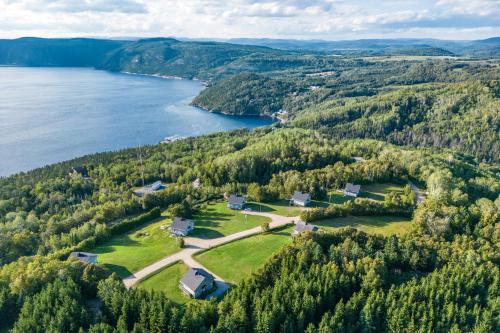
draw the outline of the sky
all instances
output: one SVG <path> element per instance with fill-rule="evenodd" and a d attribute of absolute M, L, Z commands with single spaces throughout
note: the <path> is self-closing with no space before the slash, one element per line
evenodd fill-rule
<path fill-rule="evenodd" d="M 0 0 L 0 38 L 15 38 L 25 36 L 51 37 L 149 37 L 153 36 L 198 38 L 264 38 L 340 40 L 366 38 L 411 38 L 476 39 L 500 36 L 500 0 L 351 0 L 279 0 L 69 0 Z"/>

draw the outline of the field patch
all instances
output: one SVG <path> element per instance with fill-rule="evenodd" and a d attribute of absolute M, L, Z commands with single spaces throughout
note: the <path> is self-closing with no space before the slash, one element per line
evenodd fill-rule
<path fill-rule="evenodd" d="M 210 239 L 227 236 L 228 235 L 259 226 L 264 222 L 268 222 L 272 221 L 268 217 L 242 214 L 242 211 L 229 209 L 226 202 L 222 202 L 220 203 L 213 203 L 208 205 L 198 213 L 193 216 L 195 223 L 194 231 L 189 236 L 205 239 Z"/>
<path fill-rule="evenodd" d="M 189 301 L 191 299 L 181 291 L 179 287 L 179 283 L 182 277 L 188 271 L 188 266 L 181 262 L 178 262 L 163 269 L 157 273 L 140 282 L 137 287 L 143 289 L 151 291 L 161 291 L 165 293 L 169 299 L 178 304 L 183 304 Z"/>
<path fill-rule="evenodd" d="M 98 254 L 98 263 L 103 264 L 123 278 L 128 276 L 144 267 L 154 262 L 179 250 L 174 238 L 170 237 L 168 230 L 161 230 L 159 226 L 170 224 L 170 219 L 162 218 L 144 226 L 138 227 L 126 233 L 114 236 L 109 240 L 103 244 L 89 251 Z"/>
<path fill-rule="evenodd" d="M 228 282 L 236 284 L 263 266 L 268 259 L 285 245 L 292 242 L 291 234 L 292 228 L 286 227 L 278 230 L 246 238 L 226 244 L 202 253 L 196 256 L 196 260 Z"/>
<path fill-rule="evenodd" d="M 320 227 L 320 229 L 326 231 L 344 227 L 352 227 L 368 233 L 386 235 L 386 236 L 395 234 L 398 235 L 404 234 L 410 228 L 411 222 L 410 218 L 390 216 L 349 216 L 347 217 L 328 219 L 314 222 L 312 223 Z"/>

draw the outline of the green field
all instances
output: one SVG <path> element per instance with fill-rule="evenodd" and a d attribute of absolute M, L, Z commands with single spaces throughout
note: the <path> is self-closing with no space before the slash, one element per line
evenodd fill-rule
<path fill-rule="evenodd" d="M 300 215 L 300 213 L 303 208 L 292 206 L 291 207 L 288 200 L 282 200 L 269 203 L 265 203 L 249 202 L 246 207 L 258 212 L 263 212 L 275 214 L 283 216 L 291 217 Z"/>
<path fill-rule="evenodd" d="M 381 201 L 385 200 L 385 196 L 390 192 L 395 192 L 402 193 L 405 186 L 388 183 L 384 184 L 376 184 L 362 185 L 361 190 L 360 197 L 374 199 L 372 200 L 377 200 Z"/>
<path fill-rule="evenodd" d="M 178 304 L 184 304 L 191 299 L 181 291 L 179 287 L 179 282 L 188 269 L 188 266 L 181 262 L 177 262 L 167 267 L 155 274 L 140 282 L 138 287 L 147 290 L 161 291 L 165 292 L 168 298 Z"/>
<path fill-rule="evenodd" d="M 226 236 L 241 231 L 253 228 L 260 225 L 264 222 L 270 222 L 269 218 L 261 216 L 244 215 L 241 211 L 233 210 L 227 208 L 227 202 L 210 204 L 204 209 L 193 217 L 196 220 L 194 229 L 190 236 L 206 239 L 216 238 Z"/>
<path fill-rule="evenodd" d="M 400 234 L 407 232 L 411 224 L 410 220 L 409 218 L 389 216 L 351 216 L 347 217 L 337 218 L 318 221 L 312 223 L 322 228 L 320 229 L 326 231 L 343 227 L 353 227 L 365 232 L 369 233 L 385 235 Z"/>
<path fill-rule="evenodd" d="M 171 223 L 170 219 L 162 218 L 156 221 L 134 229 L 130 232 L 114 236 L 107 242 L 89 251 L 98 254 L 97 261 L 123 277 L 128 276 L 142 268 L 156 261 L 177 251 L 178 249 L 175 239 L 170 236 L 167 230 L 160 230 L 160 226 Z"/>
<path fill-rule="evenodd" d="M 292 229 L 291 226 L 267 233 L 261 234 L 232 242 L 202 253 L 196 256 L 196 260 L 215 273 L 230 283 L 237 283 L 259 269 L 270 257 L 284 246 L 292 241 L 291 233 Z"/>

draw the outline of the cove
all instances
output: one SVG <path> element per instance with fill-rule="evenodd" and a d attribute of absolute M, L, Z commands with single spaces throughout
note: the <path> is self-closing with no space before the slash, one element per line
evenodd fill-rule
<path fill-rule="evenodd" d="M 156 143 L 169 136 L 195 136 L 240 128 L 251 128 L 271 124 L 271 119 L 228 116 L 209 112 L 189 106 L 190 101 L 203 89 L 202 83 L 196 81 L 169 79 L 109 72 L 83 68 L 60 68 L 0 67 L 0 177 L 88 154 Z"/>

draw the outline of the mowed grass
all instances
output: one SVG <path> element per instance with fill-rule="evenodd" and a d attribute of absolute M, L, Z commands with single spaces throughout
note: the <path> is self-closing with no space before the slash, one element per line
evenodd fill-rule
<path fill-rule="evenodd" d="M 143 289 L 151 291 L 161 291 L 165 293 L 169 299 L 178 304 L 184 304 L 191 299 L 181 291 L 179 287 L 179 283 L 183 276 L 188 271 L 188 266 L 181 262 L 177 262 L 167 267 L 155 274 L 140 282 L 137 287 Z"/>
<path fill-rule="evenodd" d="M 289 217 L 298 216 L 303 208 L 290 205 L 288 200 L 281 200 L 270 203 L 266 203 L 248 202 L 247 207 L 257 212 L 261 212 L 270 213 L 283 216 Z"/>
<path fill-rule="evenodd" d="M 344 227 L 352 227 L 368 233 L 385 235 L 386 236 L 395 234 L 396 235 L 401 235 L 408 231 L 412 221 L 408 218 L 391 216 L 350 216 L 348 217 L 336 218 L 313 222 L 313 224 L 319 226 L 321 230 L 327 231 Z"/>
<path fill-rule="evenodd" d="M 174 238 L 170 237 L 168 230 L 160 230 L 160 226 L 171 223 L 170 219 L 161 218 L 144 226 L 136 228 L 129 232 L 119 235 L 114 236 L 107 242 L 89 251 L 98 254 L 98 263 L 103 264 L 116 273 L 121 277 L 126 277 L 156 261 L 179 250 Z"/>
<path fill-rule="evenodd" d="M 198 213 L 194 215 L 195 227 L 190 236 L 206 239 L 211 239 L 225 236 L 259 226 L 265 222 L 270 222 L 271 220 L 267 217 L 242 214 L 242 211 L 229 209 L 226 202 L 219 202 L 210 204 Z"/>
<path fill-rule="evenodd" d="M 376 184 L 362 185 L 361 190 L 360 197 L 374 199 L 372 200 L 384 201 L 386 196 L 389 192 L 393 192 L 402 193 L 404 189 L 404 186 L 390 183 L 386 183 L 384 184 Z"/>
<path fill-rule="evenodd" d="M 223 245 L 200 254 L 196 255 L 195 259 L 207 268 L 227 281 L 236 284 L 256 271 L 265 264 L 268 259 L 285 245 L 291 243 L 292 239 L 291 235 L 292 227 L 286 227 L 273 231 L 246 238 Z"/>

